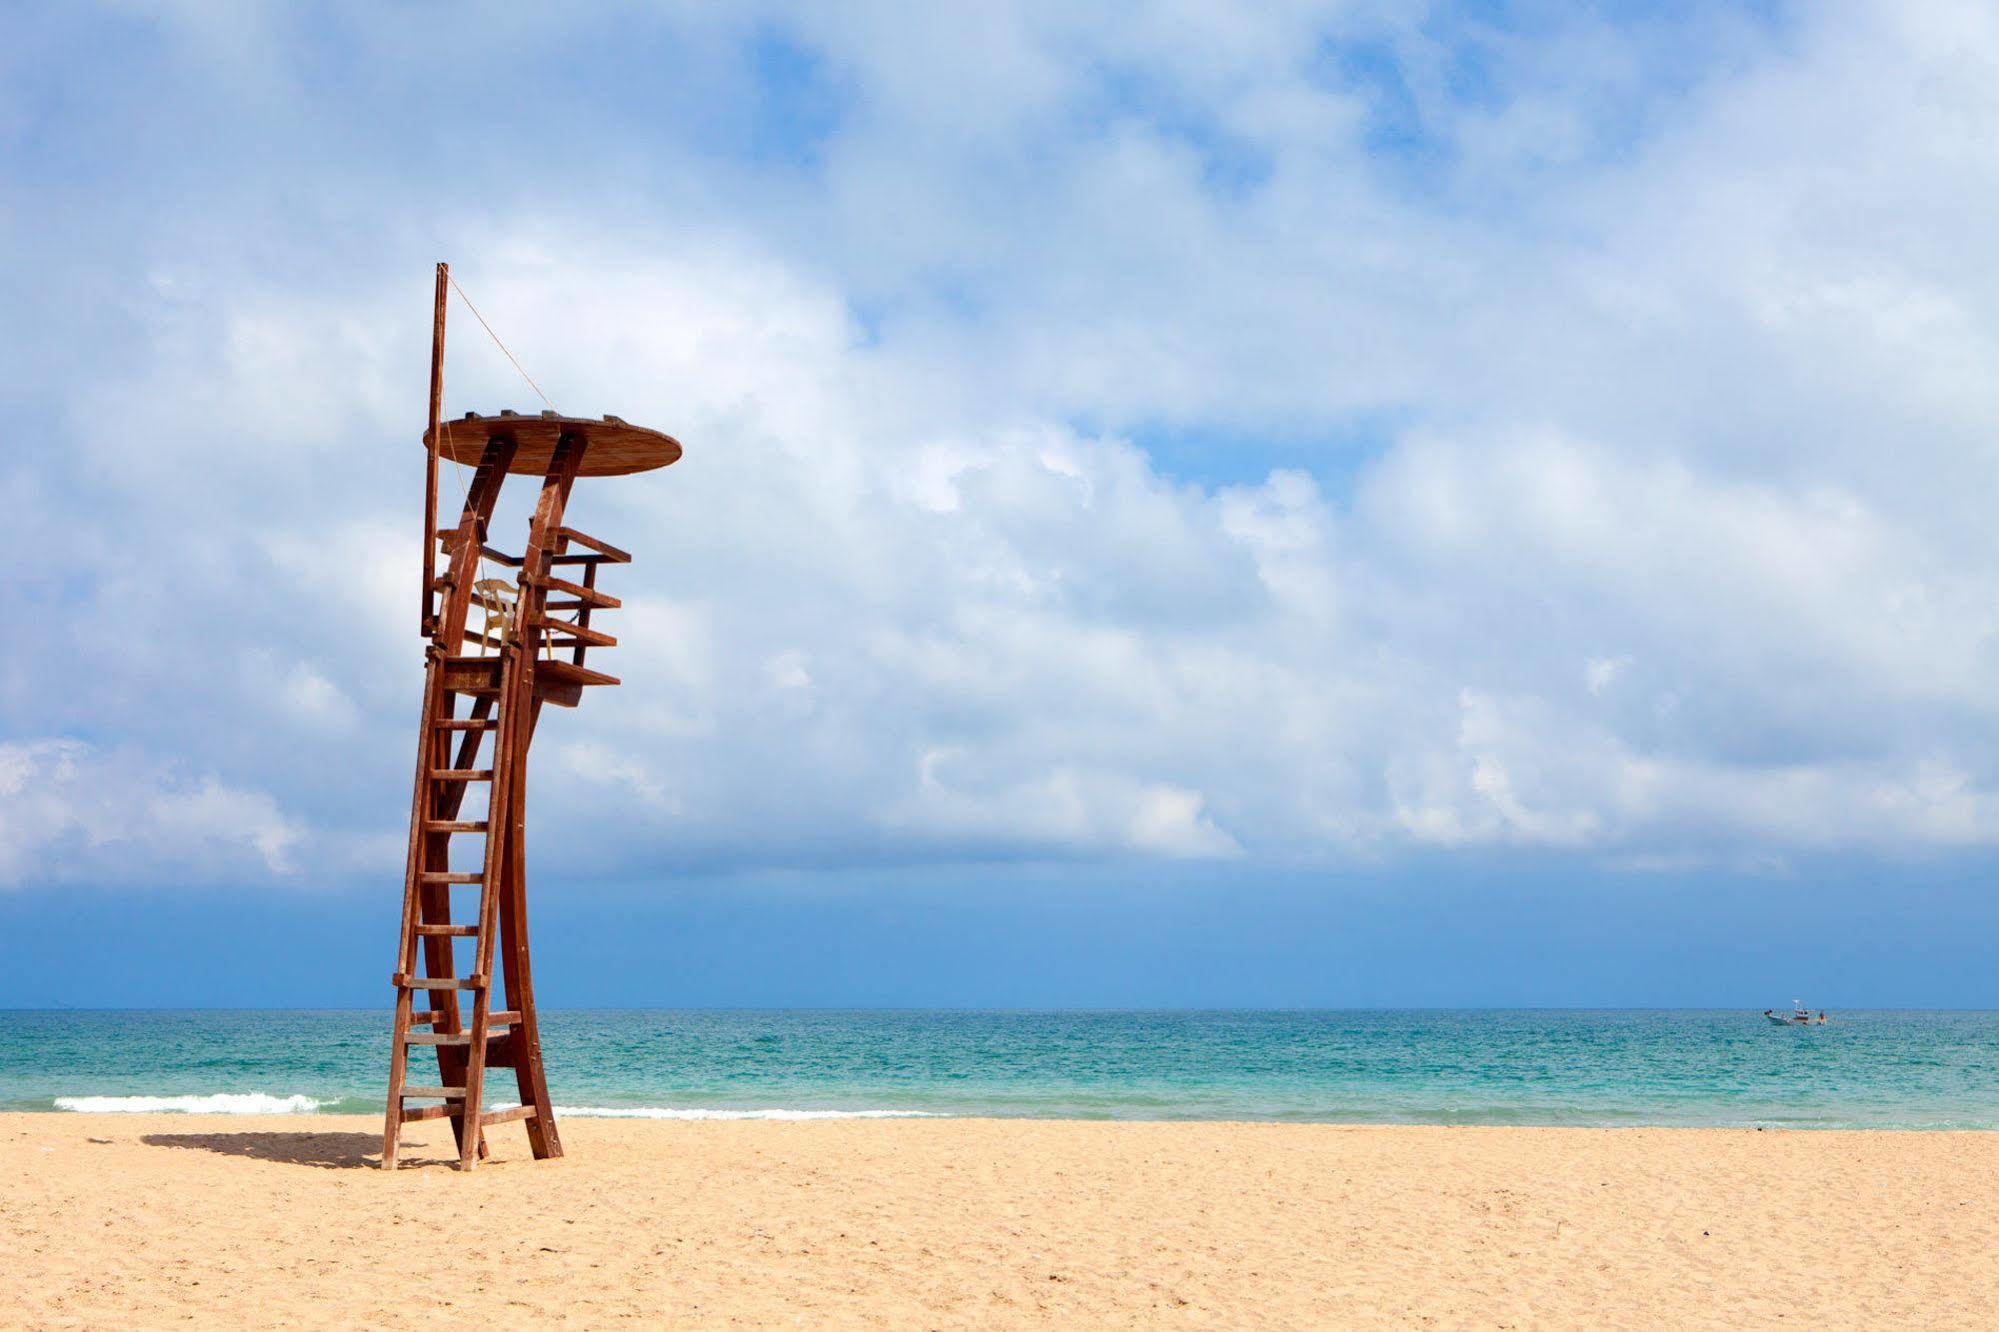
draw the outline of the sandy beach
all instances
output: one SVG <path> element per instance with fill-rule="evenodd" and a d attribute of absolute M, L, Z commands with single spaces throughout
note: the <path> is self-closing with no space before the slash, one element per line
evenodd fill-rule
<path fill-rule="evenodd" d="M 1817 1326 L 1989 1326 L 1999 1281 L 1991 1256 L 1999 1246 L 1999 1134 L 1375 1127 L 954 1120 L 787 1122 L 567 1121 L 564 1161 L 532 1163 L 518 1129 L 494 1131 L 494 1158 L 469 1177 L 443 1164 L 449 1131 L 413 1125 L 404 1170 L 380 1173 L 378 1123 L 364 1118 L 21 1114 L 0 1117 L 0 1326 L 388 1326 L 430 1310 L 501 1325 L 643 1323 L 683 1326 Z"/>

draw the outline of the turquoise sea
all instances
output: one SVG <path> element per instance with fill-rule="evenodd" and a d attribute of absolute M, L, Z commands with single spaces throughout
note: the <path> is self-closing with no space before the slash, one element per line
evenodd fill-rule
<path fill-rule="evenodd" d="M 1826 1027 L 1774 1029 L 1755 1011 L 1274 1011 L 1136 1012 L 815 1011 L 567 1011 L 544 1014 L 544 1043 L 554 1100 L 566 1113 L 668 1118 L 912 1115 L 1271 1120 L 1379 1123 L 1999 1128 L 1999 1012 L 1838 1012 Z M 0 1011 L 0 1110 L 179 1110 L 227 1113 L 302 1111 L 380 1113 L 388 1059 L 389 1014 L 375 1011 L 65 1011 Z"/>

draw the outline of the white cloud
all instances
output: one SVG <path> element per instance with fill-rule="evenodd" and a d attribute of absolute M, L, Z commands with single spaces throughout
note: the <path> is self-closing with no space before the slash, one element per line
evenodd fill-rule
<path fill-rule="evenodd" d="M 0 742 L 0 886 L 101 877 L 115 880 L 154 875 L 213 877 L 226 880 L 296 873 L 294 854 L 303 833 L 269 795 L 227 785 L 211 774 L 191 775 L 129 751 L 104 752 L 75 739 Z"/>
<path fill-rule="evenodd" d="M 1889 851 L 1998 842 L 1999 626 L 1992 352 L 1999 336 L 1999 268 L 1970 220 L 1999 187 L 1986 116 L 1999 33 L 1971 6 L 1813 8 L 1773 41 L 1725 10 L 1697 11 L 1665 39 L 1575 20 L 1472 39 L 1492 95 L 1453 96 L 1451 23 L 1372 5 L 1213 14 L 1169 5 L 1103 21 L 1064 7 L 1006 6 L 932 32 L 866 8 L 796 18 L 846 111 L 801 167 L 723 160 L 674 119 L 521 148 L 614 183 L 589 215 L 532 192 L 410 189 L 435 229 L 289 269 L 239 259 L 254 223 L 204 199 L 200 223 L 147 216 L 124 354 L 49 379 L 49 442 L 0 467 L 0 497 L 33 514 L 28 572 L 0 600 L 33 641 L 0 674 L 12 733 L 107 735 L 116 753 L 177 754 L 202 778 L 135 790 L 156 832 L 117 845 L 81 794 L 2 811 L 20 879 L 161 856 L 278 868 L 308 839 L 329 865 L 380 867 L 403 815 L 420 658 L 413 587 L 428 253 L 439 248 L 558 403 L 672 429 L 689 451 L 667 474 L 578 486 L 571 517 L 639 556 L 609 573 L 621 690 L 545 718 L 535 804 L 582 833 L 595 867 L 1130 855 L 1296 861 L 1428 847 L 1534 846 L 1645 865 L 1839 846 Z M 1384 109 L 1326 48 L 1365 35 L 1402 60 L 1420 151 L 1383 152 L 1368 139 Z M 458 314 L 446 389 L 453 410 L 526 404 L 528 392 Z M 522 19 L 478 34 L 482 67 L 529 63 L 551 30 Z M 736 40 L 734 20 L 688 18 L 665 59 L 701 63 Z M 312 250 L 323 224 L 255 215 L 256 238 Z M 334 142 L 348 190 L 388 198 L 376 165 Z M 280 49 L 252 92 L 281 121 L 287 104 Z M 1173 461 L 1142 446 L 1173 430 L 1217 441 Z M 255 32 L 199 58 L 254 66 Z M 58 620 L 36 600 L 60 584 L 74 609 Z"/>
<path fill-rule="evenodd" d="M 1593 656 L 1584 661 L 1584 677 L 1586 686 L 1591 695 L 1600 696 L 1613 686 L 1617 680 L 1632 664 L 1632 659 L 1628 654 L 1611 657 Z"/>

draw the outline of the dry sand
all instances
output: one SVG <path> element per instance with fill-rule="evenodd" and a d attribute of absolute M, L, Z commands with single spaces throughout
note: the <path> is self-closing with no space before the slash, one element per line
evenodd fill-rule
<path fill-rule="evenodd" d="M 882 1326 L 1991 1327 L 1999 1315 L 1999 1134 L 1431 1128 L 990 1121 L 566 1122 L 566 1160 L 532 1163 L 517 1125 L 492 1130 L 495 1158 L 469 1176 L 443 1165 L 448 1129 L 413 1125 L 404 1170 L 379 1173 L 377 1123 L 368 1119 L 0 1115 L 0 1326 L 407 1326 L 443 1312 L 471 1325 Z"/>

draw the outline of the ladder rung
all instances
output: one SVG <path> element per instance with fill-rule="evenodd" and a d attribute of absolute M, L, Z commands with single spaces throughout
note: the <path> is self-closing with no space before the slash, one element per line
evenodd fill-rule
<path fill-rule="evenodd" d="M 468 782 L 483 782 L 492 780 L 493 773 L 492 769 L 459 769 L 443 768 L 432 770 L 431 776 L 438 780 Z"/>
<path fill-rule="evenodd" d="M 479 927 L 475 924 L 418 924 L 416 930 L 418 935 L 424 937 L 477 937 Z"/>
<path fill-rule="evenodd" d="M 439 729 L 464 731 L 469 730 L 494 730 L 498 724 L 497 719 L 492 717 L 484 718 L 441 718 L 434 723 Z"/>
<path fill-rule="evenodd" d="M 430 990 L 476 990 L 486 987 L 486 977 L 478 975 L 470 975 L 463 977 L 414 977 L 399 973 L 391 978 L 396 985 L 413 989 Z"/>
<path fill-rule="evenodd" d="M 425 823 L 425 831 L 435 833 L 453 833 L 468 832 L 485 833 L 489 827 L 488 821 L 432 820 Z"/>
<path fill-rule="evenodd" d="M 479 1122 L 482 1127 L 531 1118 L 536 1114 L 536 1107 L 523 1105 L 482 1113 L 479 1117 Z"/>
<path fill-rule="evenodd" d="M 406 1044 L 429 1046 L 469 1046 L 471 1038 L 469 1033 L 426 1033 L 410 1032 L 405 1035 Z"/>
<path fill-rule="evenodd" d="M 495 1010 L 489 1013 L 489 1027 L 510 1026 L 518 1024 L 520 1020 L 519 1010 Z M 429 1010 L 414 1011 L 411 1018 L 412 1025 L 433 1025 L 441 1015 Z M 461 1020 L 460 1026 L 465 1026 L 469 1022 L 469 1018 Z"/>
<path fill-rule="evenodd" d="M 452 1087 L 421 1085 L 405 1085 L 402 1092 L 403 1098 L 440 1099 L 463 1099 L 466 1095 L 466 1089 L 461 1087 Z"/>
<path fill-rule="evenodd" d="M 426 883 L 465 884 L 483 883 L 484 877 L 483 872 L 461 871 L 459 872 L 427 872 L 422 875 L 422 881 Z"/>
<path fill-rule="evenodd" d="M 622 606 L 620 599 L 591 587 L 553 577 L 546 577 L 541 582 L 547 590 L 564 593 L 597 608 L 614 609 Z"/>
<path fill-rule="evenodd" d="M 409 1123 L 457 1116 L 462 1114 L 462 1106 L 443 1105 L 405 1108 L 400 1112 L 400 1123 Z"/>

